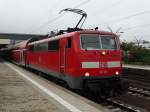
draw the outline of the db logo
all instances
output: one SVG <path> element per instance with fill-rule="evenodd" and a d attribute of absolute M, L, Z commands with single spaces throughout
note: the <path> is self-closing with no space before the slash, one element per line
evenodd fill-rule
<path fill-rule="evenodd" d="M 106 68 L 107 66 L 107 62 L 101 62 L 100 65 L 102 68 Z"/>

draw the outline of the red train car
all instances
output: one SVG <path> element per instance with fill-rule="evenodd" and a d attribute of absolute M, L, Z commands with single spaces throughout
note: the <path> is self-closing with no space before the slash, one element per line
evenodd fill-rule
<path fill-rule="evenodd" d="M 40 71 L 64 81 L 73 89 L 84 89 L 97 91 L 101 94 L 105 96 L 111 95 L 120 94 L 127 90 L 129 84 L 121 78 L 122 67 L 121 58 L 122 58 L 119 40 L 118 36 L 113 33 L 109 32 L 100 31 L 96 28 L 93 30 L 85 30 L 77 28 L 83 19 L 82 25 L 88 15 L 83 10 L 67 8 L 60 11 L 70 11 L 78 14 L 82 16 L 75 28 L 69 28 L 66 30 L 62 30 L 56 34 L 52 33 L 52 35 L 44 39 L 34 40 L 36 39 L 31 39 L 20 43 L 12 47 L 11 54 L 10 56 L 14 62 L 20 65 Z"/>
<path fill-rule="evenodd" d="M 23 41 L 12 46 L 7 49 L 5 49 L 9 51 L 9 50 L 12 52 L 9 52 L 10 59 L 15 63 L 20 65 L 25 66 L 25 61 L 26 57 L 25 59 L 25 53 L 27 49 L 27 44 L 29 41 L 30 40 L 27 40 Z"/>
<path fill-rule="evenodd" d="M 124 82 L 121 77 L 122 67 L 121 59 L 122 57 L 121 53 L 119 40 L 118 36 L 112 33 L 108 32 L 92 30 L 83 30 L 81 31 L 76 31 L 48 38 L 42 39 L 36 41 L 32 39 L 21 43 L 19 45 L 16 50 L 12 50 L 12 54 L 11 56 L 15 62 L 21 65 L 40 71 L 64 81 L 73 89 L 90 89 L 100 91 L 100 93 L 109 94 L 113 91 L 118 93 L 123 92 L 127 89 L 127 85 Z"/>

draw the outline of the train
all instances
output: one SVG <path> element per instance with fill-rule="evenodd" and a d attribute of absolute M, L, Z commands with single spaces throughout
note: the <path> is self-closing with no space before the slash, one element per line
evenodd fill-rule
<path fill-rule="evenodd" d="M 39 39 L 35 38 L 29 39 L 14 45 L 9 48 L 12 48 L 8 50 L 10 59 L 15 63 L 21 66 L 42 72 L 48 75 L 65 82 L 70 88 L 77 90 L 89 90 L 97 92 L 101 95 L 106 96 L 116 96 L 122 94 L 126 92 L 128 88 L 128 82 L 123 79 L 121 74 L 122 72 L 122 52 L 120 46 L 119 38 L 116 34 L 111 32 L 103 31 L 97 29 L 88 29 L 70 28 L 65 31 L 60 31 L 59 33 L 44 37 Z"/>

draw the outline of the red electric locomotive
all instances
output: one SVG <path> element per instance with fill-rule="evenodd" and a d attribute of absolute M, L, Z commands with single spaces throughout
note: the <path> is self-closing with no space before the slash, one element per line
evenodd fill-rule
<path fill-rule="evenodd" d="M 48 37 L 48 38 L 36 40 L 33 39 L 25 41 L 16 46 L 17 49 L 13 50 L 11 56 L 15 62 L 23 66 L 34 69 L 40 71 L 64 81 L 73 89 L 88 89 L 98 91 L 103 95 L 107 95 L 119 93 L 120 94 L 128 89 L 128 85 L 121 77 L 122 67 L 121 58 L 122 58 L 119 40 L 118 36 L 111 32 L 107 32 L 95 30 L 88 30 L 78 29 L 77 27 L 73 29 L 69 28 L 64 34 L 63 31 L 59 32 L 57 35 Z"/>

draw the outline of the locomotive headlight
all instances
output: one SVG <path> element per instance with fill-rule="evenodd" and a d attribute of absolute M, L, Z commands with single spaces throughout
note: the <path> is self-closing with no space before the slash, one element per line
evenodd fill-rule
<path fill-rule="evenodd" d="M 87 71 L 85 74 L 86 77 L 89 77 L 90 75 Z"/>
<path fill-rule="evenodd" d="M 119 75 L 119 72 L 117 71 L 114 73 L 117 75 Z"/>
<path fill-rule="evenodd" d="M 106 55 L 106 52 L 104 51 L 102 51 L 102 55 Z"/>

